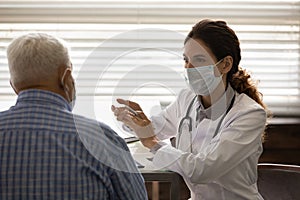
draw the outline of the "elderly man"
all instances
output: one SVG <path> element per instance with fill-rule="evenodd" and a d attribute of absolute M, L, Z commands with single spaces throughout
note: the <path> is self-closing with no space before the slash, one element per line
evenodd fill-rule
<path fill-rule="evenodd" d="M 0 113 L 0 199 L 127 199 L 147 199 L 143 178 L 138 171 L 126 144 L 112 129 L 97 121 L 72 114 L 72 110 L 76 94 L 74 80 L 72 76 L 72 66 L 66 46 L 62 40 L 42 33 L 29 34 L 16 38 L 9 46 L 7 50 L 8 61 L 11 78 L 10 82 L 12 87 L 18 96 L 16 104 L 8 110 Z"/>

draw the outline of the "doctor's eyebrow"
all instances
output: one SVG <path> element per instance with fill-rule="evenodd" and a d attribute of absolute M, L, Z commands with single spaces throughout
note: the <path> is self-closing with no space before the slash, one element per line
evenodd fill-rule
<path fill-rule="evenodd" d="M 206 56 L 201 54 L 196 54 L 198 55 L 194 55 L 193 58 L 206 58 Z"/>
<path fill-rule="evenodd" d="M 194 55 L 191 59 L 194 61 L 198 61 L 199 63 L 199 61 L 204 62 L 206 61 L 206 56 L 201 54 L 196 54 L 198 55 Z M 184 53 L 183 56 L 184 60 L 188 60 L 188 58 Z"/>
<path fill-rule="evenodd" d="M 196 54 L 198 55 L 194 55 L 193 58 L 206 58 L 206 56 L 202 54 Z M 183 57 L 187 57 L 185 53 L 183 53 Z"/>

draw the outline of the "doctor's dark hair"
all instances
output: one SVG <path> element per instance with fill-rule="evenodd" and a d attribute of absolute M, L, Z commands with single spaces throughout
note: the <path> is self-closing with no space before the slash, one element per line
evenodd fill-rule
<path fill-rule="evenodd" d="M 246 70 L 242 69 L 239 65 L 241 59 L 241 55 L 240 44 L 238 39 L 235 33 L 232 29 L 227 26 L 226 22 L 222 21 L 214 21 L 206 19 L 199 22 L 194 26 L 185 39 L 185 44 L 190 38 L 195 39 L 199 39 L 203 41 L 206 45 L 212 52 L 218 60 L 220 60 L 227 56 L 231 56 L 233 59 L 233 64 L 231 69 L 227 75 L 227 80 L 233 88 L 239 93 L 244 93 L 261 105 L 262 107 L 266 109 L 266 107 L 262 100 L 262 94 L 258 91 L 255 83 L 251 78 L 250 74 L 247 73 Z"/>

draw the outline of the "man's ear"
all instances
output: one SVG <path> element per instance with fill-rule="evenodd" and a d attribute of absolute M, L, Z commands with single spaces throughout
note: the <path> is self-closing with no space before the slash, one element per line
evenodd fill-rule
<path fill-rule="evenodd" d="M 18 95 L 19 92 L 16 88 L 11 81 L 10 79 L 10 84 L 16 94 Z"/>
<path fill-rule="evenodd" d="M 71 79 L 72 81 L 71 68 L 67 67 L 69 68 L 65 68 L 65 69 L 61 76 L 61 80 L 59 81 L 61 81 L 61 85 L 64 89 L 69 90 L 69 86 L 68 85 L 70 81 Z"/>
<path fill-rule="evenodd" d="M 227 73 L 231 70 L 233 63 L 233 58 L 230 56 L 226 56 L 225 58 L 224 56 L 222 63 L 220 71 L 222 74 Z"/>

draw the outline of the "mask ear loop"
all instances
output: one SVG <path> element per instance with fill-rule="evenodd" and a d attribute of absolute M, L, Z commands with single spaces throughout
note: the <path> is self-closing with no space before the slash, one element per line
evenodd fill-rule
<path fill-rule="evenodd" d="M 215 62 L 214 67 L 216 67 L 220 75 L 221 77 L 222 75 L 222 74 L 220 70 L 219 70 L 217 65 L 224 61 L 225 58 L 220 59 L 216 64 Z"/>
<path fill-rule="evenodd" d="M 213 65 L 216 66 L 221 63 L 224 59 L 223 57 L 222 59 L 221 59 L 216 63 Z"/>

